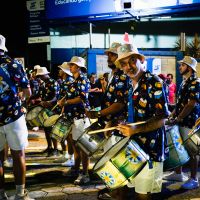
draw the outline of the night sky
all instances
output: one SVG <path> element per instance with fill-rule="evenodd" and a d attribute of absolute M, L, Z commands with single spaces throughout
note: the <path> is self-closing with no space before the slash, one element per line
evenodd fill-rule
<path fill-rule="evenodd" d="M 8 53 L 10 56 L 19 57 L 26 55 L 27 37 L 26 29 L 27 31 L 26 20 L 26 1 L 24 0 L 12 1 L 8 1 L 6 0 L 1 2 L 1 11 L 0 15 L 1 19 L 1 23 L 0 34 L 2 34 L 5 38 L 6 36 L 6 45 L 8 49 Z"/>

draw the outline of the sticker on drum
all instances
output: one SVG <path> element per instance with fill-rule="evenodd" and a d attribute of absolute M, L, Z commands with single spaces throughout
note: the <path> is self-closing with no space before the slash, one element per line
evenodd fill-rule
<path fill-rule="evenodd" d="M 175 126 L 167 126 L 166 131 L 167 138 L 168 142 L 169 150 L 169 156 L 164 162 L 164 171 L 167 171 L 183 165 L 187 162 L 189 161 L 190 157 L 186 149 L 183 144 L 183 141 L 179 132 L 179 128 L 178 125 L 173 125 Z"/>
<path fill-rule="evenodd" d="M 31 108 L 26 115 L 26 119 L 30 126 L 34 127 L 38 127 L 42 125 L 40 122 L 39 118 L 38 117 L 39 112 L 44 109 L 42 106 L 36 106 L 32 108 Z"/>
<path fill-rule="evenodd" d="M 68 135 L 71 131 L 72 127 L 72 122 L 67 119 L 63 117 L 60 117 L 53 126 L 51 134 L 51 137 L 54 138 L 60 142 L 64 141 Z"/>
<path fill-rule="evenodd" d="M 184 144 L 185 147 L 188 151 L 191 156 L 195 156 L 199 154 L 200 154 L 200 126 L 196 126 L 198 127 L 195 127 L 191 134 L 189 134 L 187 139 L 185 140 L 183 144 Z"/>
<path fill-rule="evenodd" d="M 44 121 L 44 127 L 52 127 L 56 122 L 60 116 L 61 115 L 56 114 L 56 115 L 51 116 L 47 119 Z"/>
<path fill-rule="evenodd" d="M 128 183 L 128 182 L 132 182 L 133 180 L 146 164 L 149 159 L 149 157 L 140 147 L 134 140 L 132 140 L 128 137 L 125 138 L 121 140 L 112 147 L 99 159 L 93 168 L 94 172 L 101 178 L 108 188 L 112 189 L 116 189 L 117 188 L 122 187 Z"/>

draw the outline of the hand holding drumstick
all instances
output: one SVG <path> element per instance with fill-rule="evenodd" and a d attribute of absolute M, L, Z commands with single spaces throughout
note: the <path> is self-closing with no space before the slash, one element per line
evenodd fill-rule
<path fill-rule="evenodd" d="M 119 127 L 119 124 L 118 126 L 106 128 L 92 131 L 89 131 L 88 134 L 96 134 L 96 133 L 108 131 L 115 130 L 117 129 L 118 130 L 121 132 L 120 130 L 122 129 Z M 147 121 L 142 121 L 140 122 L 132 123 L 124 125 L 122 126 L 127 126 L 127 125 L 131 127 L 141 124 L 145 124 L 146 122 Z"/>
<path fill-rule="evenodd" d="M 137 124 L 139 123 L 135 123 L 131 124 L 119 124 L 117 127 L 117 131 L 118 129 L 123 136 L 127 136 L 129 137 L 137 133 L 137 132 L 134 131 L 137 129 L 137 128 L 139 124 L 140 124 L 142 123 Z M 144 121 L 143 123 L 145 123 Z"/>

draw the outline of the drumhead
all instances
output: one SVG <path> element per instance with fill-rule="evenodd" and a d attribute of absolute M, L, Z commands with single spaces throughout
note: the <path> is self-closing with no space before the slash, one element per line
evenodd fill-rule
<path fill-rule="evenodd" d="M 37 117 L 39 112 L 44 108 L 41 106 L 37 106 L 33 108 L 27 113 L 26 118 L 27 120 L 31 120 Z"/>
<path fill-rule="evenodd" d="M 117 154 L 128 141 L 129 141 L 130 137 L 126 137 L 122 139 L 113 146 L 98 160 L 93 169 L 94 171 L 98 169 L 103 166 L 103 165 Z"/>
<path fill-rule="evenodd" d="M 57 114 L 55 115 L 54 115 L 45 120 L 44 125 L 44 127 L 49 127 L 55 124 L 58 119 L 58 118 L 61 116 Z"/>

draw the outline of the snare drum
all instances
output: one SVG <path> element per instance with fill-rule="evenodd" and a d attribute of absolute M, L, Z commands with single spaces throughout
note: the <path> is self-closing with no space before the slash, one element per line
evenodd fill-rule
<path fill-rule="evenodd" d="M 26 115 L 26 120 L 29 124 L 30 126 L 35 127 L 40 127 L 42 125 L 38 117 L 38 115 L 40 112 L 40 111 L 44 109 L 43 107 L 39 105 L 39 106 L 32 107 L 28 112 Z"/>
<path fill-rule="evenodd" d="M 149 157 L 140 147 L 134 140 L 130 140 L 130 139 L 131 138 L 127 137 L 121 140 L 112 147 L 99 159 L 93 168 L 94 172 L 101 178 L 108 188 L 113 189 L 114 189 L 125 186 L 129 181 L 132 182 L 133 180 L 146 164 L 149 159 Z"/>
<path fill-rule="evenodd" d="M 166 126 L 166 131 L 168 143 L 169 149 L 169 156 L 164 162 L 164 170 L 167 171 L 172 169 L 183 165 L 188 162 L 190 158 L 187 151 L 184 146 L 183 143 L 181 136 L 179 132 L 179 128 L 178 125 L 173 125 L 175 126 Z"/>
<path fill-rule="evenodd" d="M 200 154 L 200 126 L 196 126 L 193 131 L 189 134 L 187 139 L 185 140 L 183 144 L 188 151 L 191 156 L 194 156 Z"/>
<path fill-rule="evenodd" d="M 71 131 L 72 127 L 72 122 L 67 119 L 63 117 L 60 117 L 53 126 L 51 133 L 51 137 L 54 138 L 60 142 L 63 142 Z"/>
<path fill-rule="evenodd" d="M 103 129 L 105 125 L 98 121 L 96 122 L 95 122 L 88 127 L 77 140 L 76 143 L 76 145 L 80 147 L 88 156 L 91 156 L 95 154 L 104 144 L 107 140 L 104 135 L 104 132 L 96 133 L 91 135 L 87 133 L 90 132 L 88 131 Z"/>
<path fill-rule="evenodd" d="M 39 112 L 38 117 L 39 119 L 41 124 L 42 124 L 43 127 L 44 125 L 45 120 L 47 120 L 50 116 L 54 115 L 53 111 L 50 110 L 46 108 L 44 108 Z"/>
<path fill-rule="evenodd" d="M 44 121 L 44 127 L 52 127 L 56 122 L 60 116 L 59 114 L 55 114 L 57 115 L 53 115 Z"/>

